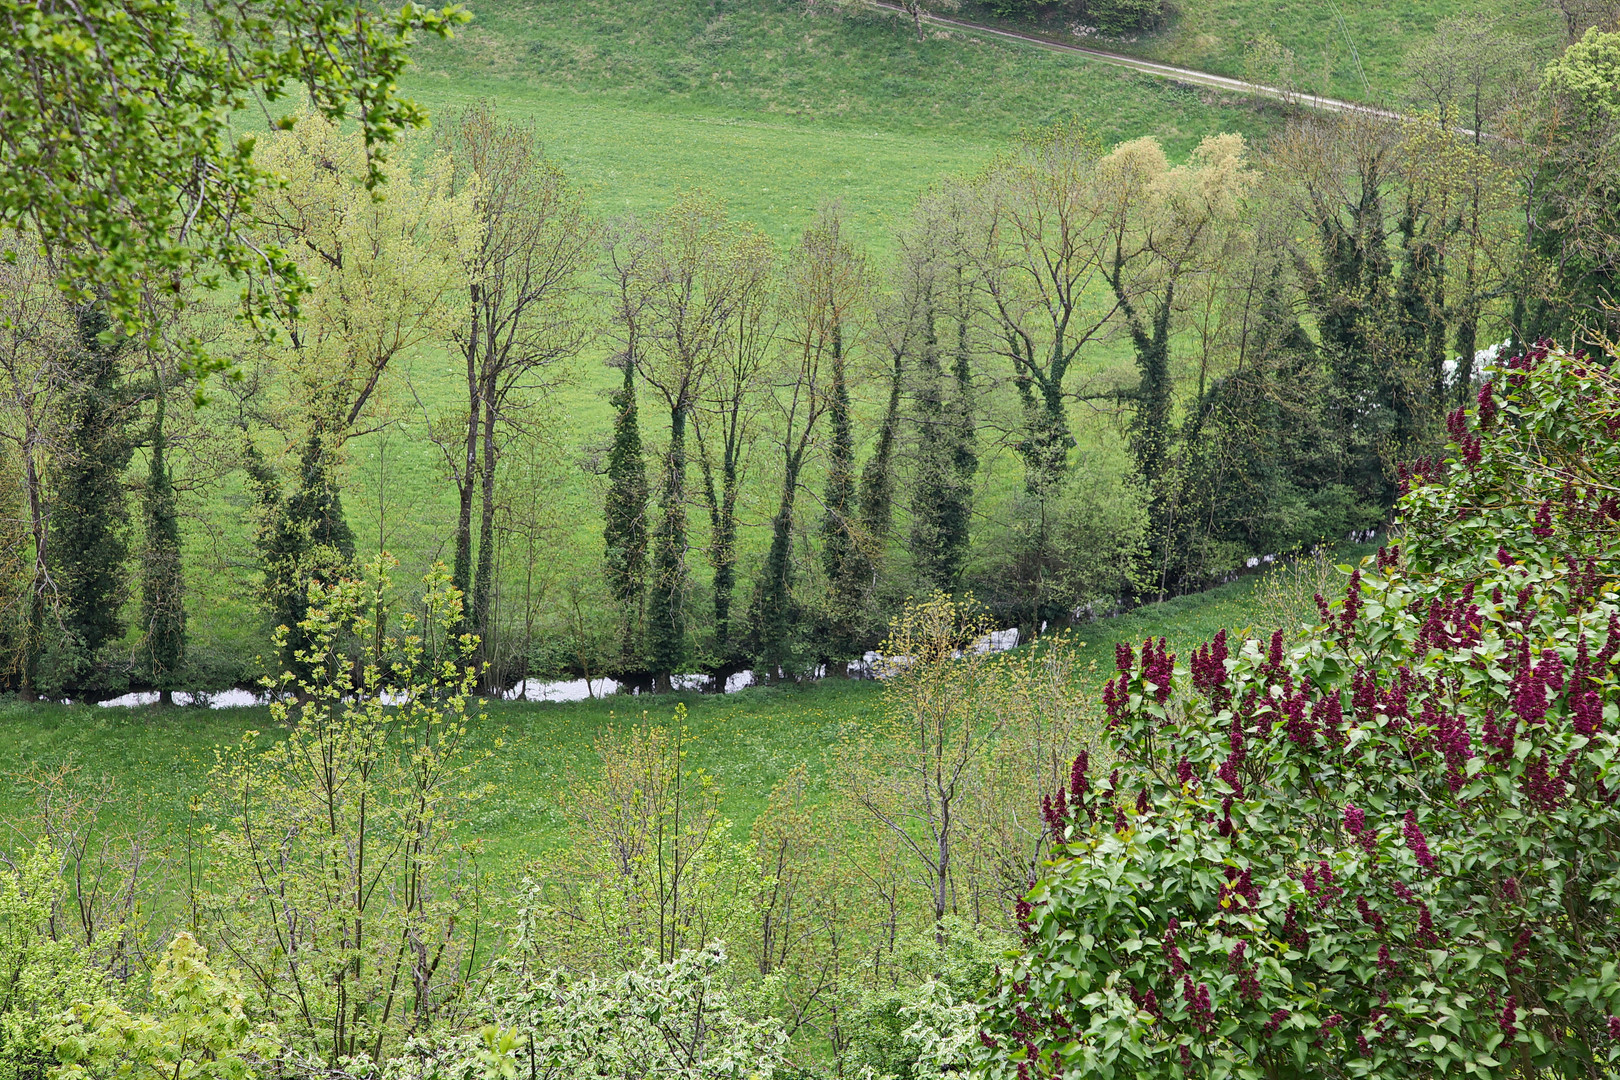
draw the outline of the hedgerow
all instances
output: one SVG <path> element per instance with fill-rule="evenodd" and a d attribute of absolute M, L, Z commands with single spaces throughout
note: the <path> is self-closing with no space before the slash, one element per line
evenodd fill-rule
<path fill-rule="evenodd" d="M 1479 392 L 1477 409 L 1450 416 L 1448 453 L 1401 469 L 1403 537 L 1351 572 L 1344 597 L 1318 601 L 1321 622 L 1306 636 L 1235 640 L 1223 633 L 1179 663 L 1160 640 L 1120 649 L 1105 699 L 1120 769 L 1094 776 L 1082 756 L 1044 810 L 1067 839 L 1021 910 L 1025 951 L 1001 976 L 980 1034 L 979 1064 L 995 1077 L 1067 1075 L 1145 1077 L 1614 1076 L 1620 1057 L 1620 926 L 1614 906 L 1620 879 L 1620 769 L 1617 765 L 1620 483 L 1620 380 L 1594 360 L 1541 346 L 1501 367 Z"/>

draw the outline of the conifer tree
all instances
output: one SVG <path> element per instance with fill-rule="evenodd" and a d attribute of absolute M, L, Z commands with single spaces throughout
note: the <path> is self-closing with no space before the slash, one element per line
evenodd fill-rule
<path fill-rule="evenodd" d="M 184 663 L 186 643 L 186 620 L 184 608 L 184 585 L 176 495 L 166 458 L 165 397 L 160 389 L 156 405 L 147 482 L 143 499 L 145 542 L 142 560 L 141 607 L 145 675 L 159 692 L 161 704 L 172 704 L 174 691 Z"/>
<path fill-rule="evenodd" d="M 646 521 L 648 489 L 638 417 L 633 363 L 625 362 L 623 384 L 609 399 L 615 411 L 614 435 L 607 466 L 609 484 L 605 507 L 605 568 L 609 592 L 621 608 L 620 666 L 626 669 L 635 668 L 640 652 L 640 632 L 647 588 L 648 544 Z"/>
<path fill-rule="evenodd" d="M 104 340 L 111 323 L 101 310 L 86 305 L 77 312 L 77 339 L 72 374 L 75 384 L 68 406 L 67 452 L 58 465 L 56 506 L 51 521 L 53 558 L 56 566 L 62 624 L 72 659 L 71 680 L 81 685 L 105 645 L 122 636 L 125 628 L 121 613 L 127 590 L 126 568 L 128 515 L 122 477 L 133 451 L 126 430 L 126 405 L 119 368 L 120 343 Z"/>
<path fill-rule="evenodd" d="M 851 562 L 864 573 L 857 573 L 852 569 L 850 576 L 853 580 L 867 580 L 877 574 L 888 542 L 893 522 L 893 498 L 894 492 L 893 455 L 900 428 L 900 406 L 907 374 L 904 352 L 896 352 L 893 356 L 889 395 L 876 443 L 871 456 L 862 470 L 858 496 L 860 536 L 864 542 L 853 549 Z"/>
<path fill-rule="evenodd" d="M 758 666 L 769 676 L 792 665 L 793 658 L 793 636 L 799 613 L 793 597 L 794 569 L 791 556 L 793 509 L 791 489 L 785 485 L 777 511 L 772 520 L 772 539 L 754 599 L 753 619 L 759 643 Z M 789 484 L 797 484 L 797 474 L 789 478 Z"/>
<path fill-rule="evenodd" d="M 845 360 L 840 347 L 834 351 L 831 367 L 829 421 L 831 435 L 824 501 L 825 512 L 821 528 L 823 539 L 822 565 L 830 582 L 840 579 L 855 545 L 854 526 L 856 484 L 853 431 Z"/>

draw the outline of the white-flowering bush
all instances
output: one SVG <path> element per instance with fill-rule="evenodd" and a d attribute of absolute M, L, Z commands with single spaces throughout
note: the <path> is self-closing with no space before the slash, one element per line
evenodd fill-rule
<path fill-rule="evenodd" d="M 727 961 L 723 945 L 713 944 L 697 950 L 686 950 L 670 963 L 649 963 L 611 979 L 553 972 L 537 978 L 509 970 L 496 980 L 489 996 L 487 1022 L 481 1029 L 449 1038 L 431 1035 L 411 1040 L 404 1056 L 384 1062 L 377 1080 L 558 1080 L 585 1076 L 632 1080 L 770 1080 L 782 1065 L 786 1036 L 776 1020 L 750 1021 L 736 1012 L 721 981 Z"/>
<path fill-rule="evenodd" d="M 938 979 L 929 979 L 915 991 L 916 999 L 899 1010 L 901 1016 L 915 1020 L 902 1034 L 903 1041 L 916 1052 L 911 1071 L 914 1080 L 936 1080 L 965 1073 L 969 1065 L 969 1048 L 979 1044 L 979 1008 L 973 1000 L 960 1000 L 947 983 Z"/>

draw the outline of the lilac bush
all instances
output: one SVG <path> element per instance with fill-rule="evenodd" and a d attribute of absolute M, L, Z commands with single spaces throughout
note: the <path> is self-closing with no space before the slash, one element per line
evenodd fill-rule
<path fill-rule="evenodd" d="M 1296 640 L 1216 638 L 1181 660 L 1159 641 L 1121 650 L 1105 699 L 1120 770 L 1093 777 L 1082 760 L 1047 810 L 1067 839 L 1021 910 L 1025 950 L 1001 975 L 975 1054 L 990 1076 L 1284 1077 L 1505 1076 L 1613 1077 L 1620 1068 L 1620 921 L 1615 910 L 1620 878 L 1620 700 L 1615 663 L 1620 647 L 1620 383 L 1605 365 L 1543 345 L 1510 362 L 1479 392 L 1477 408 L 1450 416 L 1448 454 L 1401 469 L 1403 539 L 1351 571 L 1343 597 L 1318 598 L 1320 625 Z"/>

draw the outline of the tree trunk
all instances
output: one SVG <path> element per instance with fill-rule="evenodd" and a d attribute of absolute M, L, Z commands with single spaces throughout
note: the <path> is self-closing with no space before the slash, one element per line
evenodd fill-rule
<path fill-rule="evenodd" d="M 685 478 L 685 433 L 687 416 L 684 404 L 671 409 L 671 428 L 660 498 L 661 517 L 656 543 L 653 587 L 649 601 L 648 630 L 650 659 L 661 690 L 667 693 L 671 686 L 670 677 L 684 658 L 685 624 L 682 607 L 685 584 L 684 561 L 686 541 Z"/>
<path fill-rule="evenodd" d="M 471 612 L 472 582 L 472 514 L 478 465 L 477 452 L 481 394 L 476 362 L 479 338 L 479 288 L 476 284 L 472 286 L 473 304 L 472 326 L 465 349 L 468 400 L 467 423 L 462 466 L 456 479 L 459 501 L 451 584 L 461 592 L 463 599 L 463 627 L 468 623 Z"/>
<path fill-rule="evenodd" d="M 35 548 L 34 572 L 29 587 L 29 598 L 21 676 L 21 698 L 30 702 L 38 700 L 38 665 L 42 650 L 45 608 L 44 600 L 49 581 L 47 560 L 49 531 L 40 475 L 32 452 L 24 451 L 25 480 L 28 494 L 30 522 Z"/>
<path fill-rule="evenodd" d="M 934 901 L 936 940 L 938 946 L 943 947 L 945 943 L 945 931 L 942 924 L 946 912 L 948 895 L 948 885 L 951 859 L 949 801 L 941 798 L 942 817 L 938 841 L 939 851 Z"/>
<path fill-rule="evenodd" d="M 762 660 L 771 672 L 786 666 L 790 660 L 788 640 L 792 624 L 790 596 L 792 580 L 791 528 L 803 450 L 803 446 L 787 460 L 779 507 L 772 524 L 772 541 L 767 556 L 759 606 Z"/>
<path fill-rule="evenodd" d="M 482 455 L 481 481 L 482 489 L 482 508 L 476 572 L 474 578 L 472 610 L 472 626 L 480 639 L 477 656 L 481 662 L 488 663 L 493 656 L 492 586 L 494 550 L 495 492 L 495 476 L 498 454 L 495 435 L 496 411 L 490 396 L 486 394 L 483 406 Z"/>

